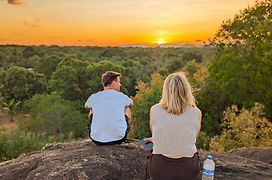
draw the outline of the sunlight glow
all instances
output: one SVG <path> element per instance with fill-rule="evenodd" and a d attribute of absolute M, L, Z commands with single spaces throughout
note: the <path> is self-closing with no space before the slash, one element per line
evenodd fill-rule
<path fill-rule="evenodd" d="M 159 45 L 165 44 L 167 42 L 163 39 L 158 39 L 155 43 Z"/>
<path fill-rule="evenodd" d="M 71 0 L 4 0 L 0 0 L 0 44 L 42 45 L 60 45 L 99 46 L 114 46 L 139 45 L 162 46 L 168 44 L 180 44 L 189 43 L 194 44 L 196 41 L 201 43 L 206 40 L 213 37 L 222 22 L 233 18 L 240 10 L 245 8 L 254 4 L 256 0 L 231 0 L 227 1 L 219 0 L 194 0 L 193 3 L 189 0 L 148 0 L 144 1 L 140 0 L 83 0 L 79 1 Z"/>

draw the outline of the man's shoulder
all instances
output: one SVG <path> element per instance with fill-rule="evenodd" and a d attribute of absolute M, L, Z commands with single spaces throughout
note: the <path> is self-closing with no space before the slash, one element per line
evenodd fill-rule
<path fill-rule="evenodd" d="M 107 92 L 103 91 L 99 91 L 91 95 L 91 96 L 95 98 L 98 97 L 105 96 L 103 95 L 108 96 L 110 94 L 115 96 L 129 98 L 127 95 L 122 92 L 114 90 L 113 91 L 109 91 Z"/>
<path fill-rule="evenodd" d="M 130 98 L 127 96 L 127 95 L 122 92 L 118 91 L 116 91 L 113 93 L 120 97 Z"/>
<path fill-rule="evenodd" d="M 90 95 L 90 98 L 95 98 L 101 96 L 102 92 L 103 91 L 99 91 Z"/>

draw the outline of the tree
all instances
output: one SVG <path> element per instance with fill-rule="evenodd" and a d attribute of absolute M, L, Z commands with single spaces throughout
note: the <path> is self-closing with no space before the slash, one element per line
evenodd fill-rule
<path fill-rule="evenodd" d="M 172 73 L 180 69 L 181 69 L 184 64 L 184 63 L 185 62 L 180 59 L 174 59 L 174 60 L 168 63 L 166 67 L 168 71 L 168 72 Z"/>
<path fill-rule="evenodd" d="M 216 44 L 219 44 L 223 46 L 234 46 L 242 44 L 246 45 L 251 43 L 252 45 L 260 43 L 271 43 L 272 35 L 271 37 L 272 27 L 272 20 L 271 22 L 272 16 L 271 12 L 272 6 L 272 0 L 265 0 L 260 2 L 256 2 L 255 6 L 247 8 L 240 12 L 240 14 L 236 15 L 233 20 L 228 20 L 222 24 L 220 28 L 215 37 Z"/>
<path fill-rule="evenodd" d="M 272 123 L 267 120 L 263 115 L 263 106 L 259 104 L 255 104 L 255 106 L 249 110 L 245 109 L 244 108 L 240 110 L 235 106 L 228 108 L 224 114 L 223 129 L 222 133 L 218 136 L 213 137 L 210 145 L 211 149 L 221 152 L 225 152 L 237 148 L 241 147 L 264 146 L 272 146 Z"/>
<path fill-rule="evenodd" d="M 132 107 L 132 126 L 131 131 L 129 135 L 131 137 L 140 139 L 144 137 L 148 137 L 152 135 L 151 134 L 149 124 L 149 113 L 150 109 L 154 104 L 158 103 L 161 97 L 162 91 L 163 78 L 160 74 L 156 73 L 155 72 L 152 76 L 152 80 L 150 84 L 144 83 L 140 81 L 141 82 L 138 82 L 136 86 L 137 92 L 136 96 L 133 98 L 134 104 Z"/>
<path fill-rule="evenodd" d="M 55 71 L 58 64 L 59 63 L 62 61 L 62 58 L 58 56 L 54 55 L 49 55 L 51 56 L 47 56 L 40 58 L 39 58 L 37 62 L 35 62 L 34 66 L 34 70 L 38 72 L 39 73 L 44 74 L 47 80 L 49 80 L 53 72 Z"/>
<path fill-rule="evenodd" d="M 2 82 L 3 88 L 1 88 L 2 94 L 5 99 L 8 100 L 14 99 L 16 101 L 22 101 L 31 98 L 34 94 L 38 93 L 42 93 L 46 91 L 47 87 L 46 86 L 46 81 L 44 75 L 33 72 L 31 69 L 27 69 L 23 67 L 13 66 L 6 71 L 1 75 L 3 78 Z"/>
<path fill-rule="evenodd" d="M 200 68 L 200 64 L 199 64 L 194 60 L 193 60 L 186 62 L 186 63 L 182 69 L 187 72 L 189 77 L 193 76 L 193 74 L 195 74 L 198 70 Z"/>
<path fill-rule="evenodd" d="M 39 55 L 39 52 L 35 46 L 26 46 L 22 52 L 22 57 L 27 59 L 32 56 L 35 55 Z"/>
<path fill-rule="evenodd" d="M 257 2 L 254 7 L 249 7 L 244 10 L 232 20 L 224 22 L 216 35 L 217 50 L 216 59 L 210 68 L 210 75 L 215 81 L 215 87 L 221 90 L 223 98 L 226 100 L 228 107 L 232 104 L 243 105 L 247 107 L 252 107 L 256 101 L 263 104 L 268 117 L 272 117 L 272 70 L 272 34 L 271 36 L 272 28 L 272 0 L 267 0 L 262 2 Z"/>
<path fill-rule="evenodd" d="M 189 61 L 194 60 L 199 63 L 203 62 L 202 61 L 202 55 L 197 53 L 198 52 L 185 52 L 182 57 L 182 60 L 185 61 Z"/>
<path fill-rule="evenodd" d="M 206 77 L 201 88 L 196 94 L 197 105 L 200 109 L 202 112 L 202 124 L 201 128 L 207 135 L 211 137 L 221 133 L 222 129 L 221 125 L 223 116 L 223 112 L 228 104 L 226 100 L 222 97 L 222 92 L 220 89 L 216 88 L 215 81 L 214 79 L 210 77 Z"/>
<path fill-rule="evenodd" d="M 87 68 L 89 64 L 87 61 L 83 61 L 70 57 L 68 57 L 59 63 L 57 67 L 55 72 L 53 73 L 49 82 L 49 86 L 55 91 L 61 94 L 62 97 L 68 100 L 84 100 L 87 96 L 90 90 L 90 88 L 87 82 L 91 77 L 91 72 L 89 72 Z"/>
<path fill-rule="evenodd" d="M 101 76 L 104 72 L 109 71 L 114 71 L 118 72 L 122 74 L 121 79 L 122 86 L 121 87 L 123 92 L 127 93 L 127 89 L 126 88 L 128 84 L 128 79 L 126 75 L 125 74 L 125 67 L 122 66 L 112 62 L 108 61 L 104 60 L 106 61 L 102 61 L 95 63 L 93 63 L 88 66 L 88 72 L 92 73 L 88 81 L 88 86 L 89 84 L 90 89 L 89 93 L 91 94 L 103 89 L 102 83 L 101 80 Z"/>
<path fill-rule="evenodd" d="M 3 110 L 7 111 L 10 116 L 10 122 L 13 122 L 13 117 L 16 113 L 17 108 L 20 103 L 20 101 L 17 102 L 13 99 L 11 100 L 10 101 L 6 103 L 7 102 L 2 102 Z"/>
<path fill-rule="evenodd" d="M 74 135 L 74 138 L 82 138 L 87 136 L 88 129 L 87 128 L 87 121 L 84 121 L 84 115 L 69 101 L 62 98 L 58 95 L 53 93 L 54 94 L 46 95 L 37 94 L 30 100 L 24 105 L 30 110 L 31 116 L 30 120 L 20 125 L 20 129 L 33 132 L 40 133 L 44 133 L 47 135 L 55 135 L 57 136 L 63 134 L 67 139 L 71 133 Z"/>

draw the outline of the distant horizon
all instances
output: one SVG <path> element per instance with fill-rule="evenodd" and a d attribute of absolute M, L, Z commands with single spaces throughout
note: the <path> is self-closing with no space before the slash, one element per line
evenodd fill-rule
<path fill-rule="evenodd" d="M 209 39 L 213 38 L 223 21 L 234 18 L 235 14 L 239 14 L 239 11 L 255 4 L 256 0 L 231 0 L 227 1 L 219 0 L 171 0 L 167 1 L 159 0 L 129 0 L 131 1 L 121 0 L 110 1 L 104 0 L 94 0 L 90 1 L 86 0 L 60 0 L 56 1 L 52 0 L 43 1 L 39 0 L 0 0 L 0 45 L 10 44 L 19 45 L 44 45 L 49 46 L 53 45 L 64 46 L 83 46 L 116 47 L 133 45 L 152 46 L 160 46 L 190 44 L 198 46 Z"/>
<path fill-rule="evenodd" d="M 72 45 L 74 44 L 69 45 L 55 44 L 18 44 L 12 43 L 1 44 L 0 42 L 0 46 L 57 46 L 64 47 L 68 46 L 83 47 L 118 47 L 142 47 L 140 46 L 147 47 L 185 47 L 189 46 L 196 47 L 200 47 L 205 45 L 205 43 L 201 43 L 195 44 L 188 42 L 184 43 L 174 43 L 156 44 L 129 44 L 111 45 Z"/>

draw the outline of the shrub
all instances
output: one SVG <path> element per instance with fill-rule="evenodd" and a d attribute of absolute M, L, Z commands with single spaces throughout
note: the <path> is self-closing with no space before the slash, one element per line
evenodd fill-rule
<path fill-rule="evenodd" d="M 243 108 L 242 110 L 238 110 L 237 106 L 233 106 L 227 109 L 224 115 L 223 124 L 223 130 L 221 135 L 213 137 L 211 140 L 210 146 L 211 150 L 213 150 L 221 152 L 225 152 L 233 149 L 241 147 L 260 146 L 272 146 L 272 123 L 267 120 L 264 116 L 263 111 L 263 105 L 258 104 L 256 103 L 254 107 L 249 110 Z"/>
<path fill-rule="evenodd" d="M 24 130 L 34 132 L 40 133 L 44 133 L 47 135 L 58 135 L 63 134 L 65 139 L 71 138 L 71 134 L 73 134 L 74 138 L 86 137 L 88 132 L 87 125 L 88 123 L 83 116 L 83 114 L 73 106 L 73 104 L 68 101 L 63 99 L 57 94 L 53 94 L 51 95 L 35 95 L 32 100 L 27 103 L 28 108 L 31 110 L 31 117 L 29 121 L 20 123 L 19 127 Z"/>
<path fill-rule="evenodd" d="M 136 87 L 137 91 L 136 95 L 133 99 L 134 103 L 134 105 L 132 108 L 132 116 L 133 114 L 131 125 L 132 125 L 131 130 L 131 131 L 128 137 L 142 139 L 140 138 L 152 136 L 151 135 L 149 124 L 149 113 L 150 109 L 154 104 L 158 103 L 161 97 L 162 89 L 163 79 L 161 75 L 155 72 L 152 76 L 152 80 L 150 84 L 148 84 L 141 82 L 141 81 L 137 83 Z"/>
<path fill-rule="evenodd" d="M 46 143 L 51 143 L 57 140 L 59 140 L 58 139 L 51 136 L 50 137 L 45 135 L 46 134 L 38 134 L 40 133 L 22 131 L 17 128 L 11 132 L 8 132 L 4 130 L 0 130 L 0 162 L 3 161 L 15 158 L 22 154 L 31 152 L 32 151 L 40 150 Z"/>

